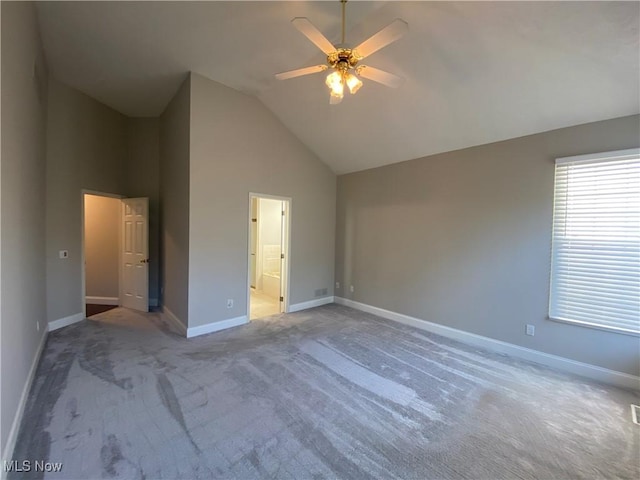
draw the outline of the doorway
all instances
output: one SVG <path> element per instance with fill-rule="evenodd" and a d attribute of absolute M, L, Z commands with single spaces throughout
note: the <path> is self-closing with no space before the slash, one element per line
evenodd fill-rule
<path fill-rule="evenodd" d="M 267 317 L 288 311 L 289 300 L 288 296 L 289 286 L 289 238 L 291 199 L 284 197 L 256 194 L 250 194 L 249 225 L 249 261 L 248 290 L 248 318 L 252 320 Z"/>
<path fill-rule="evenodd" d="M 149 310 L 148 279 L 148 198 L 126 198 L 116 195 L 90 191 L 82 191 L 82 296 L 86 318 L 121 306 L 145 312 Z"/>
<path fill-rule="evenodd" d="M 83 233 L 84 241 L 84 294 L 85 316 L 89 317 L 116 308 L 119 304 L 119 253 L 120 243 L 119 234 L 121 202 L 120 198 L 101 194 L 83 194 L 83 201 L 84 213 L 83 217 L 84 223 Z"/>

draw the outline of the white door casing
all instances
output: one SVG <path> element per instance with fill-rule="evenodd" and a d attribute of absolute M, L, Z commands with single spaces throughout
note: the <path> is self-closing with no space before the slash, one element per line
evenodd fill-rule
<path fill-rule="evenodd" d="M 128 198 L 122 200 L 122 271 L 120 300 L 122 306 L 148 313 L 148 261 L 148 198 Z"/>
<path fill-rule="evenodd" d="M 281 251 L 280 276 L 280 295 L 279 312 L 285 312 L 285 295 L 287 295 L 286 288 L 286 274 L 287 270 L 286 265 L 287 252 L 286 251 L 286 227 L 287 223 L 286 215 L 288 214 L 287 207 L 288 202 L 282 200 L 281 205 L 281 223 L 280 227 L 281 231 L 280 239 Z"/>
<path fill-rule="evenodd" d="M 284 257 L 282 262 L 281 279 L 281 295 L 284 300 L 282 304 L 282 312 L 286 314 L 289 310 L 290 302 L 290 290 L 291 246 L 291 217 L 292 201 L 289 197 L 283 200 L 283 210 L 285 213 L 282 219 L 282 246 Z"/>

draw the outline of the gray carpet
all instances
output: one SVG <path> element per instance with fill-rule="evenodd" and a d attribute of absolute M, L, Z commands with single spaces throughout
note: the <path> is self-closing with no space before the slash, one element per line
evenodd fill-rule
<path fill-rule="evenodd" d="M 28 401 L 14 458 L 64 463 L 61 473 L 46 473 L 45 478 L 85 479 L 92 478 L 354 479 L 369 478 L 436 479 L 508 479 L 640 478 L 640 427 L 632 423 L 629 404 L 638 402 L 638 395 L 490 353 L 344 307 L 331 305 L 310 310 L 256 321 L 249 325 L 189 340 L 177 336 L 158 314 L 141 314 L 119 308 L 50 334 Z M 40 478 L 44 473 L 32 471 L 27 474 L 11 474 L 9 478 Z"/>

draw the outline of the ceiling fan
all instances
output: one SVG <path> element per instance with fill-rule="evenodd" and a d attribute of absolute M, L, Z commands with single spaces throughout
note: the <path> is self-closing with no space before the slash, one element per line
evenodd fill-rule
<path fill-rule="evenodd" d="M 368 66 L 358 64 L 361 60 L 397 40 L 408 31 L 408 24 L 399 18 L 354 48 L 350 48 L 345 42 L 345 9 L 347 0 L 340 0 L 342 5 L 342 43 L 335 47 L 306 17 L 297 17 L 292 20 L 293 25 L 321 50 L 327 55 L 327 63 L 275 74 L 277 79 L 284 80 L 315 73 L 331 70 L 325 81 L 330 90 L 330 104 L 334 105 L 340 103 L 344 96 L 345 84 L 351 94 L 355 94 L 363 84 L 358 76 L 394 88 L 398 87 L 402 82 L 402 78 L 388 72 Z"/>

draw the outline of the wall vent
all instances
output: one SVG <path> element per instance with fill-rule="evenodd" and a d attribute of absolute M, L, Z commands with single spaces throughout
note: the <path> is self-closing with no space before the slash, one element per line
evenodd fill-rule
<path fill-rule="evenodd" d="M 327 288 L 322 288 L 324 289 L 319 289 L 315 290 L 315 297 L 327 296 Z"/>

